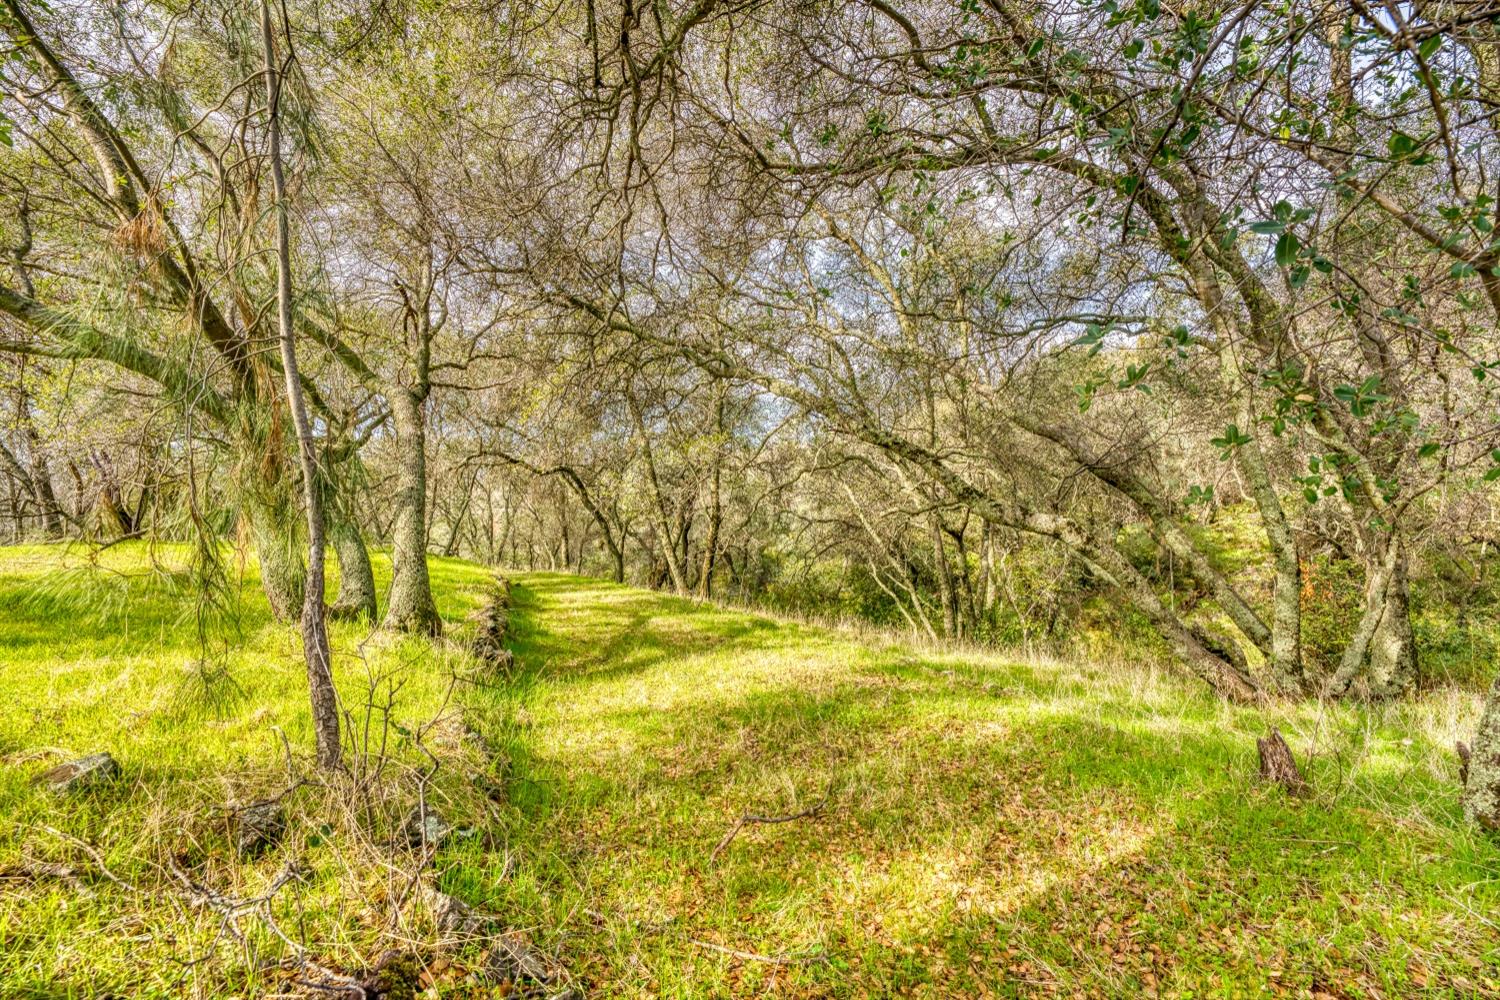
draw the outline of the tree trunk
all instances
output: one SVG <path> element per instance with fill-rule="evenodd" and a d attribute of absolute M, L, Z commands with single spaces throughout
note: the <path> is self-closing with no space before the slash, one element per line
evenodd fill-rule
<path fill-rule="evenodd" d="M 715 425 L 714 447 L 710 485 L 710 499 L 709 522 L 698 583 L 699 596 L 706 599 L 712 596 L 712 586 L 722 524 L 722 470 L 726 445 L 725 436 L 725 422 L 727 387 L 723 380 L 716 380 Z"/>
<path fill-rule="evenodd" d="M 699 596 L 706 599 L 712 596 L 712 580 L 716 564 L 722 521 L 721 470 L 720 463 L 716 457 L 710 485 L 710 505 L 708 531 L 705 541 L 698 588 Z"/>
<path fill-rule="evenodd" d="M 40 509 L 46 536 L 50 538 L 61 538 L 64 532 L 63 513 L 53 487 L 51 470 L 44 451 L 43 444 L 30 411 L 29 396 L 23 391 L 18 402 L 19 416 L 31 462 L 30 477 L 33 494 Z"/>
<path fill-rule="evenodd" d="M 384 627 L 429 635 L 440 635 L 441 624 L 431 592 L 426 550 L 425 511 L 426 489 L 425 438 L 421 400 L 404 386 L 392 386 L 389 394 L 398 450 L 396 516 L 392 534 L 393 574 Z"/>
<path fill-rule="evenodd" d="M 667 573 L 677 595 L 687 595 L 689 591 L 683 569 L 679 562 L 676 549 L 677 539 L 668 518 L 666 504 L 658 474 L 652 447 L 644 426 L 643 418 L 634 396 L 630 396 L 629 401 L 646 465 L 648 483 L 651 489 L 655 521 Z M 679 509 L 678 525 L 682 523 L 681 513 Z"/>
<path fill-rule="evenodd" d="M 279 69 L 275 51 L 269 0 L 261 0 L 261 20 L 269 110 L 269 155 L 276 209 L 279 343 L 288 401 L 296 434 L 302 475 L 309 548 L 308 570 L 303 594 L 301 628 L 309 687 L 318 766 L 333 770 L 341 764 L 340 726 L 336 692 L 333 682 L 324 603 L 325 591 L 324 556 L 325 530 L 320 478 L 310 423 L 302 391 L 296 356 L 293 323 L 289 221 L 280 147 L 279 106 L 280 88 Z"/>
<path fill-rule="evenodd" d="M 1405 552 L 1398 552 L 1396 564 L 1384 596 L 1382 612 L 1368 651 L 1368 677 L 1369 691 L 1372 697 L 1385 699 L 1403 696 L 1415 687 L 1417 680 L 1417 664 L 1414 636 L 1410 617 L 1409 592 Z"/>
<path fill-rule="evenodd" d="M 1274 572 L 1270 667 L 1277 685 L 1285 694 L 1302 695 L 1306 689 L 1301 650 L 1301 568 L 1292 531 L 1275 490 L 1258 441 L 1253 438 L 1234 452 L 1238 467 L 1248 481 L 1271 553 Z M 1246 401 L 1240 408 L 1240 417 L 1247 428 L 1255 428 L 1255 417 Z M 1236 360 L 1229 377 L 1242 378 Z M 1232 355 L 1233 345 L 1227 345 L 1225 351 Z"/>
<path fill-rule="evenodd" d="M 1410 619 L 1405 552 L 1399 540 L 1388 539 L 1380 561 L 1370 560 L 1366 568 L 1364 608 L 1354 634 L 1344 652 L 1339 669 L 1329 684 L 1328 693 L 1333 696 L 1344 695 L 1360 674 L 1366 674 L 1370 696 L 1378 698 L 1396 697 L 1408 691 L 1415 685 L 1417 674 L 1414 640 Z"/>
<path fill-rule="evenodd" d="M 1461 799 L 1466 819 L 1488 830 L 1500 830 L 1500 675 L 1497 676 L 1488 693 L 1482 715 L 1471 747 L 1459 746 L 1463 784 Z"/>
<path fill-rule="evenodd" d="M 281 511 L 254 497 L 247 497 L 244 509 L 251 539 L 258 561 L 262 589 L 275 620 L 289 623 L 299 615 L 303 599 L 305 573 L 295 532 Z"/>
<path fill-rule="evenodd" d="M 930 529 L 935 574 L 938 582 L 943 622 L 944 636 L 951 639 L 957 637 L 956 597 L 938 514 L 933 513 Z"/>
<path fill-rule="evenodd" d="M 330 525 L 330 537 L 339 566 L 340 587 L 337 600 L 328 610 L 333 618 L 374 623 L 377 619 L 377 598 L 372 569 L 367 549 L 357 525 L 347 516 L 339 515 L 332 519 Z"/>

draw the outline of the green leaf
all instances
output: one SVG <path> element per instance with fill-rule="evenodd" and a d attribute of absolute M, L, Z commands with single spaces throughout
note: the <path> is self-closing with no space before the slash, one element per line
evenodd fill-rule
<path fill-rule="evenodd" d="M 1301 245 L 1296 235 L 1290 232 L 1285 232 L 1279 238 L 1275 247 L 1275 256 L 1278 266 L 1287 267 L 1296 261 Z"/>
<path fill-rule="evenodd" d="M 1477 272 L 1473 265 L 1466 261 L 1457 261 L 1450 268 L 1450 276 L 1456 279 L 1463 279 L 1473 277 Z"/>

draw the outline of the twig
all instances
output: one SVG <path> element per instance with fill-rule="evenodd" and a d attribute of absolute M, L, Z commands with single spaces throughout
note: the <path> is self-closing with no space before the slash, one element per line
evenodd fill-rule
<path fill-rule="evenodd" d="M 764 816 L 752 814 L 742 815 L 728 831 L 710 854 L 708 861 L 712 865 L 719 855 L 729 844 L 744 826 L 754 824 L 778 824 L 790 822 L 819 814 L 827 804 L 829 795 L 825 794 L 823 798 L 810 808 L 797 813 L 780 816 Z"/>
<path fill-rule="evenodd" d="M 742 960 L 778 965 L 805 964 L 828 961 L 828 957 L 824 952 L 808 955 L 790 955 L 770 956 L 729 948 L 709 942 L 694 939 L 690 939 L 689 944 Z"/>
<path fill-rule="evenodd" d="M 72 844 L 85 852 L 94 862 L 102 873 L 109 881 L 122 888 L 132 892 L 137 891 L 136 887 L 124 881 L 112 873 L 104 861 L 98 850 L 86 842 L 51 826 L 45 825 L 40 828 L 50 834 Z"/>

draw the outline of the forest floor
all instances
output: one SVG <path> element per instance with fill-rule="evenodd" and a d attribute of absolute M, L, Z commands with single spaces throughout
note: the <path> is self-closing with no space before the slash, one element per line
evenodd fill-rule
<path fill-rule="evenodd" d="M 295 631 L 247 613 L 242 640 L 224 660 L 238 690 L 210 698 L 189 682 L 199 647 L 190 603 L 173 574 L 143 574 L 142 550 L 106 555 L 130 571 L 58 574 L 56 549 L 0 551 L 0 997 L 265 995 L 290 988 L 267 972 L 232 977 L 233 956 L 287 951 L 252 910 L 229 917 L 174 890 L 179 874 L 253 904 L 295 855 L 301 875 L 267 904 L 281 930 L 337 969 L 421 937 L 422 918 L 397 915 L 412 869 L 376 847 L 418 789 L 456 825 L 481 831 L 443 846 L 432 869 L 441 889 L 497 917 L 564 964 L 590 997 L 1314 996 L 1319 997 L 1500 996 L 1500 849 L 1461 823 L 1452 742 L 1474 721 L 1476 693 L 1442 688 L 1397 706 L 1224 706 L 1194 685 L 1144 665 L 1032 662 L 990 653 L 939 652 L 558 574 L 519 574 L 514 592 L 515 676 L 486 680 L 468 671 L 466 654 L 339 625 L 334 637 L 345 708 L 388 737 L 388 749 L 353 759 L 390 761 L 346 817 L 329 815 L 349 794 L 314 784 L 298 788 L 285 842 L 256 861 L 235 861 L 214 815 L 227 803 L 282 789 L 304 772 L 309 739 Z M 109 748 L 125 771 L 119 787 L 61 799 L 34 786 L 32 776 L 59 758 Z M 1273 723 L 1283 731 L 1312 783 L 1305 800 L 1257 782 L 1255 740 Z M 435 559 L 439 603 L 455 639 L 486 591 L 484 569 Z M 431 997 L 500 996 L 462 975 L 474 958 L 463 952 L 433 964 Z M 489 746 L 500 791 L 474 792 L 476 759 L 448 721 L 456 712 Z M 67 877 L 40 878 L 39 861 L 70 868 Z M 429 781 L 424 749 L 443 765 Z M 100 612 L 95 592 L 121 594 Z M 747 814 L 793 820 L 739 823 Z"/>

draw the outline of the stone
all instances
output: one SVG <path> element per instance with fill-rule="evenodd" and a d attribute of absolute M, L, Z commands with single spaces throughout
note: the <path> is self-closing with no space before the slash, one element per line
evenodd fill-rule
<path fill-rule="evenodd" d="M 466 937 L 475 933 L 483 922 L 479 915 L 467 904 L 452 896 L 435 889 L 427 889 L 425 893 L 426 903 L 432 912 L 437 930 L 445 937 Z"/>
<path fill-rule="evenodd" d="M 63 794 L 95 786 L 117 779 L 121 768 L 109 752 L 98 752 L 54 767 L 40 775 L 37 780 L 46 784 L 52 792 Z"/>
<path fill-rule="evenodd" d="M 236 816 L 235 847 L 240 857 L 248 860 L 256 857 L 279 842 L 285 828 L 285 815 L 278 802 L 268 801 L 255 803 L 238 811 Z"/>
<path fill-rule="evenodd" d="M 525 981 L 546 984 L 555 979 L 555 974 L 544 957 L 516 934 L 507 934 L 495 938 L 492 946 L 486 954 L 484 962 L 484 972 L 488 978 L 497 983 L 519 983 Z"/>
<path fill-rule="evenodd" d="M 424 815 L 421 810 L 413 810 L 403 829 L 407 845 L 413 849 L 438 848 L 447 838 L 454 828 L 438 813 L 429 807 Z"/>

